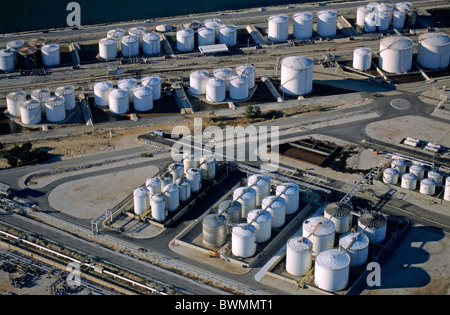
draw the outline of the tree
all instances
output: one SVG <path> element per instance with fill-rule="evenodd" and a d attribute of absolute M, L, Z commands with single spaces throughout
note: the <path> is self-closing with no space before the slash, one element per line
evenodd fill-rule
<path fill-rule="evenodd" d="M 261 116 L 261 108 L 258 106 L 248 105 L 245 107 L 245 111 L 244 116 L 247 118 L 256 118 Z"/>

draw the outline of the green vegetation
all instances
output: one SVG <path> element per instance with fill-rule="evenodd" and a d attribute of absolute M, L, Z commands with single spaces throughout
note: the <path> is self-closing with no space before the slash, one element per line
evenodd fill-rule
<path fill-rule="evenodd" d="M 262 112 L 261 113 L 261 109 L 259 106 L 247 105 L 245 108 L 245 112 L 244 114 L 245 118 L 258 118 L 260 117 Z"/>
<path fill-rule="evenodd" d="M 12 148 L 10 150 L 6 150 L 2 152 L 2 156 L 6 159 L 8 163 L 11 167 L 15 167 L 27 165 L 31 165 L 45 162 L 49 159 L 49 155 L 48 151 L 35 149 L 32 149 L 32 145 L 29 141 L 20 146 L 16 145 Z M 0 150 L 4 149 L 4 145 L 0 143 Z"/>

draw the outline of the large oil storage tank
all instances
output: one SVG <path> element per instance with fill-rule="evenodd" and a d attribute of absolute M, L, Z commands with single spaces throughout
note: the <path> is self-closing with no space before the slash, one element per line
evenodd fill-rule
<path fill-rule="evenodd" d="M 428 178 L 425 178 L 420 181 L 420 193 L 425 195 L 432 196 L 435 194 L 436 190 L 436 182 L 432 179 Z"/>
<path fill-rule="evenodd" d="M 251 225 L 243 224 L 244 225 L 239 225 L 232 228 L 232 254 L 238 257 L 247 258 L 251 257 L 251 256 L 255 255 L 256 251 L 256 231 L 255 227 Z"/>
<path fill-rule="evenodd" d="M 361 71 L 366 71 L 371 69 L 372 65 L 372 50 L 369 48 L 363 47 L 359 47 L 361 48 L 356 48 L 353 52 L 353 68 L 354 68 Z"/>
<path fill-rule="evenodd" d="M 386 236 L 387 224 L 387 219 L 383 215 L 376 213 L 365 213 L 359 217 L 358 222 L 358 232 L 364 233 L 369 239 L 370 243 L 379 243 L 383 242 Z"/>
<path fill-rule="evenodd" d="M 262 205 L 262 200 L 268 196 L 270 195 L 271 184 L 271 180 L 269 176 L 262 174 L 253 174 L 255 175 L 251 175 L 248 179 L 248 187 L 249 187 L 253 188 L 256 192 L 256 206 L 259 207 Z"/>
<path fill-rule="evenodd" d="M 363 28 L 365 23 L 365 18 L 368 13 L 367 8 L 366 6 L 361 6 L 357 8 L 356 21 L 356 25 L 360 27 L 361 28 Z"/>
<path fill-rule="evenodd" d="M 317 13 L 317 32 L 320 36 L 325 37 L 329 37 L 334 36 L 336 35 L 337 27 L 337 12 L 333 10 L 325 10 Z"/>
<path fill-rule="evenodd" d="M 189 29 L 182 29 L 178 31 L 177 31 L 176 35 L 177 43 L 177 49 L 182 52 L 189 52 L 194 50 L 195 44 L 195 40 L 194 36 L 195 34 L 193 30 L 188 28 Z"/>
<path fill-rule="evenodd" d="M 155 101 L 160 99 L 161 97 L 162 83 L 161 77 L 157 76 L 146 76 L 141 79 L 141 85 L 144 86 L 150 86 L 152 89 L 153 100 Z"/>
<path fill-rule="evenodd" d="M 283 59 L 281 65 L 281 88 L 283 92 L 295 96 L 308 94 L 312 92 L 313 86 L 313 61 L 309 58 L 302 56 L 291 56 Z"/>
<path fill-rule="evenodd" d="M 372 33 L 376 31 L 377 23 L 377 13 L 373 12 L 374 13 L 369 13 L 365 16 L 364 27 L 364 31 L 370 33 Z"/>
<path fill-rule="evenodd" d="M 409 171 L 410 173 L 415 175 L 416 176 L 418 181 L 422 180 L 424 177 L 425 171 L 425 167 L 422 165 L 418 164 L 414 164 L 410 166 Z"/>
<path fill-rule="evenodd" d="M 218 103 L 224 101 L 226 97 L 226 82 L 220 78 L 212 77 L 213 78 L 209 78 L 206 84 L 206 97 L 207 101 L 214 103 Z"/>
<path fill-rule="evenodd" d="M 118 89 L 113 89 L 109 94 L 109 108 L 112 113 L 119 114 L 124 114 L 128 112 L 129 110 L 129 96 L 128 92 L 117 88 Z"/>
<path fill-rule="evenodd" d="M 172 212 L 177 211 L 180 205 L 179 193 L 179 189 L 177 185 L 175 184 L 169 184 L 165 186 L 164 187 L 162 191 L 166 196 L 167 198 L 167 208 L 169 212 Z"/>
<path fill-rule="evenodd" d="M 172 176 L 174 182 L 178 179 L 184 177 L 184 167 L 182 163 L 171 163 L 168 168 L 169 172 L 173 175 Z"/>
<path fill-rule="evenodd" d="M 204 25 L 205 27 L 215 29 L 216 39 L 217 41 L 219 38 L 220 27 L 224 24 L 223 23 L 220 19 L 214 18 L 213 19 L 209 19 L 204 21 Z"/>
<path fill-rule="evenodd" d="M 65 85 L 67 86 L 61 86 L 55 89 L 55 95 L 58 96 L 63 97 L 65 100 L 65 107 L 66 111 L 71 111 L 75 109 L 76 108 L 76 104 L 75 91 L 74 87 L 69 85 Z"/>
<path fill-rule="evenodd" d="M 161 181 L 160 179 L 156 177 L 151 177 L 153 178 L 148 178 L 145 183 L 145 185 L 148 190 L 150 195 L 162 194 L 161 193 Z"/>
<path fill-rule="evenodd" d="M 164 222 L 167 218 L 168 213 L 167 208 L 167 197 L 163 194 L 153 194 L 155 195 L 151 195 L 150 199 L 151 209 L 152 218 L 158 222 Z"/>
<path fill-rule="evenodd" d="M 94 86 L 95 104 L 99 106 L 109 106 L 109 96 L 110 92 L 114 89 L 114 86 L 112 82 L 106 81 L 100 81 L 102 82 L 97 82 Z"/>
<path fill-rule="evenodd" d="M 276 229 L 281 227 L 285 224 L 286 218 L 286 200 L 279 196 L 266 196 L 262 201 L 262 209 L 270 213 L 272 217 L 272 228 Z"/>
<path fill-rule="evenodd" d="M 36 89 L 31 92 L 31 98 L 39 102 L 41 107 L 41 111 L 44 115 L 46 108 L 45 103 L 51 96 L 51 92 L 49 89 L 45 88 L 39 88 L 41 89 Z"/>
<path fill-rule="evenodd" d="M 216 32 L 215 28 L 213 28 L 203 27 L 199 29 L 197 34 L 198 36 L 198 46 L 201 46 L 214 45 L 216 40 Z"/>
<path fill-rule="evenodd" d="M 101 59 L 108 60 L 112 60 L 117 58 L 117 54 L 118 50 L 117 41 L 113 38 L 104 38 L 99 40 L 99 56 Z"/>
<path fill-rule="evenodd" d="M 287 215 L 292 214 L 298 211 L 299 207 L 300 195 L 300 191 L 299 186 L 293 183 L 280 183 L 276 188 L 276 196 L 280 196 L 281 198 L 285 199 L 286 203 L 286 213 Z"/>
<path fill-rule="evenodd" d="M 254 209 L 249 212 L 247 216 L 247 223 L 255 227 L 256 229 L 256 243 L 262 243 L 266 242 L 270 239 L 271 235 L 272 217 L 270 213 L 261 209 Z"/>
<path fill-rule="evenodd" d="M 313 33 L 313 15 L 309 12 L 300 12 L 293 15 L 293 36 L 297 39 L 307 39 L 312 37 Z"/>
<path fill-rule="evenodd" d="M 190 93 L 194 94 L 195 95 L 201 95 L 206 94 L 206 85 L 209 78 L 209 73 L 205 70 L 195 70 L 190 73 Z"/>
<path fill-rule="evenodd" d="M 147 33 L 145 28 L 140 26 L 136 26 L 138 27 L 133 27 L 128 30 L 128 33 L 129 35 L 137 37 L 139 41 L 139 46 L 142 47 L 143 45 L 143 38 L 146 33 Z"/>
<path fill-rule="evenodd" d="M 413 48 L 414 45 L 411 39 L 405 37 L 399 36 L 392 36 L 385 38 L 380 41 L 379 66 L 384 71 L 391 73 L 400 73 L 407 72 L 412 68 Z"/>
<path fill-rule="evenodd" d="M 407 164 L 404 160 L 400 159 L 393 159 L 391 163 L 391 168 L 397 169 L 396 170 L 400 173 L 398 174 L 402 174 L 406 173 L 406 170 Z"/>
<path fill-rule="evenodd" d="M 192 151 L 187 151 L 183 153 L 183 160 L 184 170 L 186 174 L 188 170 L 192 168 L 198 169 L 200 166 L 200 158 L 199 154 L 195 151 L 191 152 Z"/>
<path fill-rule="evenodd" d="M 118 88 L 127 92 L 128 92 L 129 99 L 129 103 L 133 103 L 134 101 L 134 91 L 137 87 L 138 84 L 136 79 L 132 78 L 127 78 L 118 81 Z"/>
<path fill-rule="evenodd" d="M 42 118 L 40 102 L 33 99 L 29 100 L 27 100 L 21 103 L 20 107 L 20 111 L 21 121 L 23 124 L 30 125 L 34 125 L 40 123 Z"/>
<path fill-rule="evenodd" d="M 231 47 L 236 46 L 237 42 L 237 30 L 236 26 L 232 25 L 222 25 L 219 30 L 219 42 L 220 44 L 224 44 L 229 47 Z"/>
<path fill-rule="evenodd" d="M 415 190 L 417 185 L 417 176 L 411 173 L 406 173 L 402 175 L 401 182 L 401 187 L 408 190 Z"/>
<path fill-rule="evenodd" d="M 57 44 L 49 44 L 42 46 L 41 50 L 42 54 L 42 58 L 43 64 L 46 67 L 52 67 L 57 66 L 59 65 L 61 61 L 60 52 L 60 46 Z"/>
<path fill-rule="evenodd" d="M 192 193 L 196 193 L 200 191 L 201 187 L 201 173 L 199 169 L 195 168 L 189 168 L 186 172 L 186 178 L 190 181 L 191 185 L 191 191 Z"/>
<path fill-rule="evenodd" d="M 242 210 L 242 206 L 239 202 L 232 200 L 225 200 L 221 202 L 220 202 L 217 210 L 218 214 L 222 215 L 226 218 L 228 226 L 227 227 L 227 233 L 230 234 L 231 230 L 231 226 L 239 223 L 241 219 Z"/>
<path fill-rule="evenodd" d="M 31 70 L 36 68 L 37 66 L 37 48 L 33 46 L 28 47 L 28 46 L 24 47 L 19 50 L 19 60 L 20 68 L 23 70 Z"/>
<path fill-rule="evenodd" d="M 303 222 L 302 227 L 302 236 L 309 239 L 313 245 L 312 249 L 314 254 L 316 254 L 324 250 L 333 248 L 335 239 L 335 224 L 331 220 L 324 217 L 311 217 Z"/>
<path fill-rule="evenodd" d="M 25 101 L 27 96 L 25 92 L 23 91 L 13 91 L 15 92 L 8 93 L 6 98 L 7 108 L 9 114 L 15 117 L 20 117 L 20 107 L 21 103 Z"/>
<path fill-rule="evenodd" d="M 395 9 L 393 13 L 393 20 L 392 22 L 393 28 L 398 29 L 403 29 L 405 25 L 406 16 L 404 11 L 399 10 Z"/>
<path fill-rule="evenodd" d="M 142 112 L 149 111 L 153 109 L 153 91 L 151 87 L 149 86 L 142 86 L 135 88 L 133 92 L 133 96 L 134 110 Z"/>
<path fill-rule="evenodd" d="M 202 179 L 211 181 L 215 179 L 216 175 L 216 159 L 212 156 L 204 156 L 200 161 L 200 167 L 202 178 Z"/>
<path fill-rule="evenodd" d="M 230 68 L 218 68 L 213 71 L 213 76 L 220 79 L 224 80 L 224 81 L 226 85 L 226 91 L 229 91 L 229 84 L 230 80 L 233 75 L 232 69 Z"/>
<path fill-rule="evenodd" d="M 419 36 L 418 52 L 417 56 L 417 60 L 419 64 L 423 67 L 431 69 L 436 69 L 445 68 L 449 66 L 450 56 L 450 36 L 444 33 L 427 33 Z"/>
<path fill-rule="evenodd" d="M 297 276 L 303 276 L 307 274 L 310 270 L 312 266 L 312 245 L 311 241 L 300 236 L 296 236 L 289 239 L 287 243 L 286 252 L 286 271 L 292 275 Z"/>
<path fill-rule="evenodd" d="M 321 252 L 316 256 L 315 261 L 314 281 L 317 287 L 323 290 L 329 291 L 331 292 L 343 290 L 347 286 L 349 278 L 350 263 L 351 259 L 348 253 L 335 249 L 329 249 Z"/>
<path fill-rule="evenodd" d="M 45 103 L 46 115 L 46 119 L 50 122 L 60 122 L 66 119 L 65 101 L 66 100 L 62 97 L 55 96 L 48 99 Z"/>
<path fill-rule="evenodd" d="M 240 65 L 242 66 L 238 66 L 235 70 L 236 74 L 240 76 L 244 76 L 248 77 L 248 88 L 250 89 L 254 88 L 255 84 L 255 67 L 251 65 Z"/>
<path fill-rule="evenodd" d="M 15 52 L 11 49 L 2 49 L 4 50 L 0 50 L 0 70 L 7 72 L 13 71 L 15 68 L 16 61 L 16 57 Z"/>
<path fill-rule="evenodd" d="M 156 55 L 160 54 L 161 50 L 161 39 L 158 33 L 149 33 L 144 35 L 142 41 L 142 45 L 143 53 L 146 55 Z"/>
<path fill-rule="evenodd" d="M 336 233 L 341 233 L 339 234 L 347 233 L 351 229 L 352 225 L 352 217 L 353 219 L 352 212 L 353 208 L 350 204 L 346 203 L 331 203 L 326 206 L 324 212 L 324 217 L 330 219 L 335 225 L 335 229 Z"/>
<path fill-rule="evenodd" d="M 121 43 L 121 52 L 122 56 L 127 58 L 131 57 L 135 57 L 139 55 L 139 38 L 135 36 L 131 35 L 127 35 L 122 38 Z"/>
<path fill-rule="evenodd" d="M 383 182 L 387 184 L 393 185 L 397 185 L 398 183 L 399 177 L 399 173 L 397 169 L 393 168 L 386 168 L 383 172 Z"/>
<path fill-rule="evenodd" d="M 348 253 L 351 259 L 350 264 L 351 267 L 356 267 L 361 266 L 366 263 L 368 257 L 369 243 L 369 238 L 365 234 L 353 232 L 354 233 L 348 233 L 341 236 L 339 240 L 339 249 Z"/>
<path fill-rule="evenodd" d="M 147 188 L 143 187 L 140 187 L 135 189 L 133 194 L 134 198 L 134 213 L 137 215 L 142 215 L 149 209 L 150 205 L 149 192 Z"/>
<path fill-rule="evenodd" d="M 214 248 L 218 248 L 224 245 L 227 239 L 226 220 L 224 216 L 216 214 L 209 214 L 203 218 L 202 224 L 202 228 L 203 242 L 207 247 Z"/>
<path fill-rule="evenodd" d="M 237 75 L 230 78 L 229 89 L 230 98 L 234 100 L 243 100 L 248 98 L 249 96 L 249 81 L 248 77 L 244 76 L 239 76 Z"/>
<path fill-rule="evenodd" d="M 443 183 L 443 175 L 438 171 L 429 170 L 427 174 L 427 178 L 433 179 L 436 183 L 438 185 L 442 185 Z"/>
<path fill-rule="evenodd" d="M 446 178 L 444 194 L 444 200 L 449 201 L 450 201 L 450 176 Z"/>
<path fill-rule="evenodd" d="M 280 14 L 281 15 L 276 15 L 268 17 L 268 39 L 275 42 L 280 42 L 287 41 L 287 40 L 289 36 L 289 20 L 288 16 Z"/>
<path fill-rule="evenodd" d="M 239 202 L 242 206 L 242 210 L 241 214 L 243 219 L 247 219 L 247 216 L 250 211 L 255 209 L 256 207 L 256 193 L 255 189 L 247 187 L 240 187 L 236 189 L 235 189 L 233 193 L 233 200 Z"/>
<path fill-rule="evenodd" d="M 107 38 L 114 38 L 112 39 L 116 40 L 117 46 L 117 51 L 120 51 L 121 49 L 121 41 L 122 39 L 125 35 L 125 30 L 121 29 L 114 29 L 107 32 Z"/>

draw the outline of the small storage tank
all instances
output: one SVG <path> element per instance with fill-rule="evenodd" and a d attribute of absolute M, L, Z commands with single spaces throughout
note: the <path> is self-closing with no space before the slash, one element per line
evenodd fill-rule
<path fill-rule="evenodd" d="M 256 254 L 256 230 L 254 226 L 250 225 L 243 224 L 243 225 L 236 226 L 232 228 L 232 254 L 237 257 L 248 258 Z"/>
<path fill-rule="evenodd" d="M 37 101 L 33 99 L 29 100 L 27 100 L 21 103 L 20 107 L 20 111 L 21 121 L 23 124 L 30 125 L 34 125 L 40 123 L 42 118 L 40 102 Z"/>
<path fill-rule="evenodd" d="M 173 163 L 169 165 L 169 170 L 172 175 L 172 176 L 174 182 L 178 179 L 183 177 L 184 175 L 184 168 L 183 164 L 179 163 Z"/>
<path fill-rule="evenodd" d="M 369 238 L 365 234 L 361 233 L 347 233 L 349 234 L 342 235 L 339 240 L 339 248 L 340 250 L 348 253 L 350 257 L 350 267 L 356 267 L 361 266 L 366 263 L 368 258 L 369 242 Z"/>
<path fill-rule="evenodd" d="M 313 33 L 313 15 L 309 12 L 302 12 L 294 14 L 293 19 L 293 36 L 297 39 L 307 39 L 312 37 Z"/>
<path fill-rule="evenodd" d="M 198 46 L 202 46 L 213 45 L 215 44 L 216 36 L 216 32 L 215 28 L 214 28 L 203 27 L 198 30 Z"/>
<path fill-rule="evenodd" d="M 7 72 L 13 71 L 15 69 L 15 65 L 16 61 L 15 52 L 11 49 L 2 49 L 4 50 L 0 50 L 0 70 Z"/>
<path fill-rule="evenodd" d="M 329 37 L 334 36 L 336 35 L 337 25 L 337 12 L 333 10 L 325 10 L 317 13 L 317 32 L 320 36 L 325 37 Z"/>
<path fill-rule="evenodd" d="M 356 23 L 356 25 L 362 28 L 364 27 L 365 23 L 365 18 L 368 13 L 367 8 L 366 6 L 361 6 L 357 8 Z"/>
<path fill-rule="evenodd" d="M 125 35 L 125 30 L 121 29 L 114 29 L 107 32 L 107 38 L 114 38 L 112 39 L 116 40 L 117 46 L 117 51 L 120 51 L 121 49 L 121 41 L 122 39 Z"/>
<path fill-rule="evenodd" d="M 177 185 L 175 184 L 169 184 L 165 186 L 164 187 L 162 191 L 166 196 L 167 198 L 167 208 L 169 212 L 172 212 L 177 211 L 180 205 L 179 190 Z"/>
<path fill-rule="evenodd" d="M 24 70 L 31 70 L 36 68 L 37 66 L 37 48 L 33 46 L 29 46 L 31 47 L 24 47 L 19 50 L 19 54 L 20 68 Z"/>
<path fill-rule="evenodd" d="M 320 252 L 316 257 L 315 262 L 314 281 L 317 287 L 323 290 L 333 292 L 343 290 L 347 286 L 349 278 L 350 262 L 350 257 L 348 253 L 335 249 L 331 249 Z"/>
<path fill-rule="evenodd" d="M 425 170 L 424 166 L 419 164 L 415 164 L 411 166 L 410 165 L 409 171 L 410 173 L 415 175 L 416 176 L 418 181 L 422 180 L 424 178 Z"/>
<path fill-rule="evenodd" d="M 281 183 L 283 184 L 279 184 L 276 188 L 276 196 L 280 196 L 281 198 L 285 199 L 286 203 L 286 213 L 287 215 L 292 214 L 298 211 L 299 207 L 300 195 L 300 190 L 298 185 L 291 183 Z"/>
<path fill-rule="evenodd" d="M 230 200 L 225 200 L 220 203 L 219 204 L 218 209 L 217 211 L 219 215 L 223 215 L 226 219 L 228 225 L 235 225 L 239 223 L 241 219 L 242 209 L 242 205 L 238 201 Z M 231 227 L 227 226 L 227 233 L 230 234 L 231 232 Z"/>
<path fill-rule="evenodd" d="M 194 50 L 195 45 L 194 32 L 193 30 L 188 28 L 189 29 L 183 29 L 179 31 L 178 30 L 176 34 L 177 44 L 177 49 L 182 52 L 189 52 Z"/>
<path fill-rule="evenodd" d="M 226 229 L 226 217 L 216 214 L 209 214 L 203 218 L 202 224 L 203 230 L 202 228 L 203 236 L 203 242 L 207 247 L 214 248 L 218 248 L 224 245 L 226 241 L 227 234 Z"/>
<path fill-rule="evenodd" d="M 229 91 L 229 86 L 230 80 L 233 74 L 232 69 L 230 68 L 218 68 L 213 71 L 213 76 L 216 78 L 223 79 L 226 85 L 226 91 Z"/>
<path fill-rule="evenodd" d="M 184 170 L 186 174 L 188 170 L 192 168 L 194 168 L 196 169 L 200 167 L 199 158 L 200 160 L 199 154 L 195 151 L 193 152 L 188 151 L 183 153 L 183 160 Z"/>
<path fill-rule="evenodd" d="M 280 42 L 287 41 L 289 34 L 289 20 L 288 16 L 282 15 L 275 15 L 268 18 L 268 39 L 275 42 Z"/>
<path fill-rule="evenodd" d="M 433 179 L 436 183 L 438 185 L 442 185 L 443 183 L 443 175 L 437 171 L 428 171 L 427 178 Z"/>
<path fill-rule="evenodd" d="M 270 239 L 271 235 L 272 217 L 268 211 L 264 211 L 260 209 L 254 209 L 249 212 L 247 216 L 247 223 L 250 224 L 256 228 L 256 243 L 262 243 L 266 242 Z"/>
<path fill-rule="evenodd" d="M 418 63 L 423 67 L 431 69 L 436 69 L 445 68 L 449 66 L 450 54 L 450 36 L 444 33 L 428 33 L 422 34 L 419 37 L 418 51 L 417 58 Z"/>
<path fill-rule="evenodd" d="M 137 26 L 129 29 L 128 32 L 129 35 L 137 37 L 139 41 L 139 46 L 142 47 L 143 45 L 143 38 L 146 33 L 146 31 L 144 27 Z"/>
<path fill-rule="evenodd" d="M 400 73 L 407 72 L 412 68 L 413 48 L 414 45 L 411 39 L 405 37 L 399 36 L 392 36 L 383 39 L 380 41 L 379 66 L 384 71 L 391 73 Z"/>
<path fill-rule="evenodd" d="M 20 107 L 21 103 L 25 101 L 27 96 L 25 92 L 23 91 L 16 91 L 14 92 L 8 93 L 6 98 L 7 108 L 9 114 L 15 117 L 20 117 Z"/>
<path fill-rule="evenodd" d="M 148 210 L 150 205 L 149 192 L 145 187 L 140 187 L 134 190 L 134 213 L 137 215 L 142 215 Z"/>
<path fill-rule="evenodd" d="M 55 93 L 56 96 L 64 97 L 65 101 L 65 107 L 66 111 L 70 111 L 75 109 L 76 105 L 75 90 L 73 86 L 67 85 L 69 86 L 63 86 L 56 88 Z"/>
<path fill-rule="evenodd" d="M 402 174 L 401 187 L 408 190 L 412 190 L 416 189 L 417 181 L 417 176 L 413 174 L 409 173 Z"/>
<path fill-rule="evenodd" d="M 201 159 L 200 163 L 200 167 L 202 178 L 202 179 L 211 181 L 215 179 L 216 175 L 216 159 L 212 156 L 205 156 Z"/>
<path fill-rule="evenodd" d="M 60 46 L 57 44 L 49 44 L 45 45 L 41 48 L 43 65 L 46 67 L 52 67 L 57 66 L 59 65 L 61 60 L 60 55 Z"/>
<path fill-rule="evenodd" d="M 383 215 L 375 213 L 365 213 L 359 217 L 358 222 L 358 232 L 364 233 L 369 239 L 370 243 L 379 243 L 383 242 L 386 236 L 387 224 L 387 219 Z"/>
<path fill-rule="evenodd" d="M 224 25 L 220 27 L 219 32 L 219 42 L 220 44 L 224 44 L 229 47 L 234 47 L 237 43 L 237 28 L 233 25 Z"/>
<path fill-rule="evenodd" d="M 194 94 L 195 95 L 201 95 L 206 94 L 206 85 L 209 78 L 209 75 L 207 71 L 203 70 L 197 70 L 190 73 L 190 93 Z"/>
<path fill-rule="evenodd" d="M 446 178 L 444 194 L 444 200 L 449 201 L 450 201 L 450 176 Z"/>
<path fill-rule="evenodd" d="M 122 37 L 121 44 L 121 52 L 122 56 L 127 58 L 130 57 L 135 57 L 139 55 L 139 38 L 135 36 L 129 35 Z"/>
<path fill-rule="evenodd" d="M 379 31 L 383 32 L 388 30 L 389 29 L 390 21 L 391 16 L 389 11 L 379 11 L 377 17 L 377 27 Z"/>
<path fill-rule="evenodd" d="M 361 71 L 366 71 L 371 69 L 372 65 L 372 52 L 370 48 L 361 47 L 354 50 L 353 55 L 353 68 L 354 68 Z"/>
<path fill-rule="evenodd" d="M 146 55 L 156 55 L 160 54 L 161 50 L 161 39 L 159 35 L 155 33 L 149 33 L 144 35 L 142 41 L 142 45 L 143 53 Z"/>
<path fill-rule="evenodd" d="M 368 3 L 366 7 L 367 7 L 367 10 L 370 14 L 371 12 L 375 12 L 377 11 L 380 4 L 381 3 L 375 2 L 372 2 Z"/>
<path fill-rule="evenodd" d="M 402 174 L 406 173 L 406 170 L 407 164 L 404 160 L 400 159 L 393 159 L 391 163 L 391 168 L 397 169 L 396 170 L 400 173 L 398 174 Z"/>
<path fill-rule="evenodd" d="M 25 41 L 20 39 L 18 40 L 9 41 L 6 46 L 7 49 L 12 50 L 14 51 L 15 57 L 15 61 L 16 65 L 18 64 L 19 60 L 19 52 L 25 45 Z"/>
<path fill-rule="evenodd" d="M 406 17 L 405 13 L 406 12 L 395 9 L 393 13 L 393 23 L 392 21 L 393 28 L 402 30 L 404 28 Z"/>
<path fill-rule="evenodd" d="M 364 29 L 365 32 L 372 33 L 376 31 L 377 21 L 377 13 L 373 12 L 374 13 L 369 13 L 365 16 Z"/>
<path fill-rule="evenodd" d="M 425 178 L 420 181 L 420 193 L 423 194 L 430 196 L 432 196 L 435 194 L 436 190 L 436 183 L 433 179 L 427 178 Z"/>
<path fill-rule="evenodd" d="M 248 87 L 249 89 L 253 89 L 255 85 L 255 70 L 254 66 L 250 65 L 241 65 L 236 68 L 236 74 L 240 76 L 244 76 L 248 77 Z"/>
<path fill-rule="evenodd" d="M 190 181 L 191 185 L 191 191 L 192 193 L 196 193 L 200 191 L 201 187 L 201 173 L 199 169 L 195 168 L 189 168 L 186 173 L 186 178 Z"/>
<path fill-rule="evenodd" d="M 133 93 L 133 97 L 134 109 L 137 111 L 146 112 L 144 111 L 149 111 L 153 109 L 153 91 L 151 87 L 149 86 L 141 86 L 134 89 Z"/>
<path fill-rule="evenodd" d="M 145 185 L 148 190 L 150 195 L 154 195 L 162 193 L 161 192 L 161 180 L 158 178 L 154 177 L 152 178 L 148 178 L 145 183 Z"/>
<path fill-rule="evenodd" d="M 182 28 L 190 28 L 196 31 L 200 28 L 202 24 L 201 23 L 199 20 L 189 20 L 184 22 L 183 22 L 182 26 L 184 27 Z"/>
<path fill-rule="evenodd" d="M 405 12 L 405 13 L 413 9 L 413 7 L 411 3 L 407 2 L 400 2 L 395 4 L 395 8 L 398 10 Z"/>
<path fill-rule="evenodd" d="M 45 102 L 46 112 L 46 119 L 50 122 L 60 122 L 66 119 L 65 101 L 66 100 L 62 97 L 55 96 L 50 98 Z"/>
<path fill-rule="evenodd" d="M 312 266 L 312 245 L 311 241 L 300 236 L 289 238 L 287 243 L 286 254 L 286 271 L 292 275 L 297 276 L 305 276 L 310 270 Z"/>
<path fill-rule="evenodd" d="M 137 86 L 137 82 L 136 79 L 131 78 L 127 78 L 125 79 L 119 80 L 118 84 L 118 88 L 127 92 L 128 92 L 129 98 L 129 103 L 133 103 L 134 99 L 134 95 L 133 93 Z"/>
<path fill-rule="evenodd" d="M 311 217 L 303 222 L 302 229 L 302 236 L 309 239 L 313 245 L 312 250 L 315 255 L 324 250 L 334 248 L 335 234 L 335 224 L 331 220 L 324 217 Z"/>
<path fill-rule="evenodd" d="M 247 216 L 250 211 L 256 208 L 256 193 L 255 189 L 247 187 L 240 187 L 236 189 L 235 189 L 233 193 L 233 200 L 238 202 L 241 203 L 242 207 L 242 212 L 241 214 L 243 219 L 247 219 Z"/>
<path fill-rule="evenodd" d="M 155 195 L 151 195 L 150 199 L 151 209 L 151 213 L 154 220 L 158 222 L 164 222 L 167 218 L 168 213 L 166 208 L 167 198 L 164 194 L 153 194 Z"/>
<path fill-rule="evenodd" d="M 383 172 L 383 182 L 387 184 L 393 185 L 397 185 L 398 183 L 399 177 L 399 173 L 397 169 L 393 168 L 386 168 Z"/>
<path fill-rule="evenodd" d="M 206 99 L 210 102 L 215 103 L 219 103 L 224 101 L 226 97 L 226 84 L 224 80 L 214 77 L 209 79 L 208 80 L 206 84 Z"/>
<path fill-rule="evenodd" d="M 117 54 L 118 50 L 117 41 L 113 38 L 104 38 L 99 41 L 99 56 L 101 59 L 108 60 L 112 60 L 117 58 Z"/>
<path fill-rule="evenodd" d="M 351 205 L 343 203 L 340 204 L 336 203 L 331 203 L 326 206 L 324 212 L 324 217 L 331 220 L 335 225 L 335 232 L 340 234 L 347 233 L 351 229 L 352 225 L 352 212 L 353 208 Z"/>
<path fill-rule="evenodd" d="M 119 114 L 124 114 L 128 112 L 129 110 L 129 96 L 128 92 L 121 89 L 113 89 L 109 94 L 109 108 L 112 113 Z"/>
<path fill-rule="evenodd" d="M 49 89 L 45 88 L 40 88 L 42 89 L 36 89 L 31 92 L 31 98 L 39 102 L 41 107 L 41 112 L 44 113 L 45 113 L 46 109 L 45 103 L 51 96 L 51 92 Z"/>
<path fill-rule="evenodd" d="M 173 184 L 173 179 L 171 174 L 169 173 L 163 173 L 158 176 L 161 182 L 161 192 L 164 193 L 164 187 L 167 185 Z"/>
<path fill-rule="evenodd" d="M 272 228 L 276 229 L 281 227 L 285 224 L 286 218 L 286 200 L 279 196 L 266 196 L 262 201 L 262 209 L 270 213 L 272 217 Z"/>
<path fill-rule="evenodd" d="M 109 96 L 110 92 L 114 89 L 114 86 L 112 82 L 106 81 L 97 82 L 94 86 L 95 104 L 99 106 L 109 106 Z"/>
<path fill-rule="evenodd" d="M 307 57 L 301 56 L 291 56 L 283 59 L 281 63 L 281 88 L 283 92 L 292 95 L 303 95 L 311 93 L 313 88 L 313 61 Z"/>
<path fill-rule="evenodd" d="M 212 18 L 214 19 L 209 19 L 204 21 L 204 25 L 205 27 L 215 29 L 216 39 L 217 41 L 219 38 L 219 36 L 220 28 L 223 24 L 221 20 L 220 19 Z"/>
<path fill-rule="evenodd" d="M 249 81 L 247 77 L 245 76 L 236 76 L 238 75 L 231 77 L 229 85 L 230 85 L 229 88 L 230 98 L 234 100 L 243 100 L 249 97 Z"/>
<path fill-rule="evenodd" d="M 270 195 L 271 181 L 270 177 L 266 175 L 262 174 L 253 174 L 255 175 L 251 175 L 248 179 L 248 185 L 246 186 L 253 188 L 256 192 L 256 206 L 259 207 L 262 205 L 262 200 L 266 197 Z"/>
<path fill-rule="evenodd" d="M 418 14 L 416 10 L 411 10 L 407 11 L 405 15 L 406 15 L 406 23 L 407 27 L 411 28 L 415 28 L 417 24 L 417 18 Z"/>
<path fill-rule="evenodd" d="M 162 82 L 161 78 L 158 76 L 146 76 L 141 79 L 141 82 L 142 86 L 149 86 L 152 88 L 153 100 L 154 101 L 161 99 Z"/>

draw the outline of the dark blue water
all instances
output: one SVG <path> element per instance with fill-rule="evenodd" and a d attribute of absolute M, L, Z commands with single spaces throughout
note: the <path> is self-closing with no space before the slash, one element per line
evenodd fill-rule
<path fill-rule="evenodd" d="M 88 25 L 112 22 L 130 21 L 136 19 L 144 19 L 210 12 L 258 7 L 311 2 L 312 0 L 230 0 L 215 1 L 193 0 L 188 1 L 182 0 L 167 1 L 141 0 L 118 1 L 112 0 L 77 0 L 81 8 L 81 25 Z M 6 33 L 64 27 L 68 26 L 66 20 L 71 11 L 67 11 L 67 5 L 73 1 L 37 0 L 3 0 L 0 12 L 0 33 Z"/>

